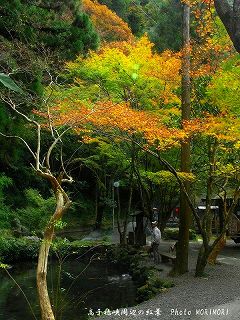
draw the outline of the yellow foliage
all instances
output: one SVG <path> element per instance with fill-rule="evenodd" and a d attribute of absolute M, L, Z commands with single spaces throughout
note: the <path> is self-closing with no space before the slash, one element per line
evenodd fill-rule
<path fill-rule="evenodd" d="M 68 70 L 73 73 L 75 72 L 80 74 L 79 78 L 89 78 L 93 76 L 106 80 L 111 92 L 111 87 L 118 88 L 116 91 L 120 92 L 122 97 L 125 95 L 124 101 L 127 101 L 127 90 L 131 97 L 141 96 L 144 100 L 142 104 L 146 103 L 153 108 L 162 104 L 180 104 L 180 100 L 175 91 L 180 86 L 180 75 L 181 61 L 180 54 L 169 51 L 165 51 L 161 55 L 153 52 L 153 45 L 146 35 L 134 42 L 117 42 L 109 44 L 105 44 L 98 52 L 91 52 L 87 58 L 79 57 L 76 61 L 67 63 Z M 141 108 L 146 108 L 147 106 L 142 105 Z"/>
<path fill-rule="evenodd" d="M 112 41 L 127 41 L 133 38 L 131 31 L 126 22 L 123 21 L 117 14 L 113 12 L 105 5 L 100 4 L 95 0 L 82 0 L 83 6 L 84 11 L 90 15 L 93 22 L 98 32 L 103 40 Z"/>

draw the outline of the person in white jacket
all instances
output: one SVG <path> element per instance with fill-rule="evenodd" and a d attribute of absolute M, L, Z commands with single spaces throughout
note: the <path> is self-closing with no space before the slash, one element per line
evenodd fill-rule
<path fill-rule="evenodd" d="M 161 232 L 157 226 L 157 221 L 153 221 L 152 224 L 152 239 L 151 246 L 149 252 L 149 253 L 153 252 L 154 262 L 155 263 L 157 264 L 160 263 L 159 248 L 159 246 L 161 238 Z"/>

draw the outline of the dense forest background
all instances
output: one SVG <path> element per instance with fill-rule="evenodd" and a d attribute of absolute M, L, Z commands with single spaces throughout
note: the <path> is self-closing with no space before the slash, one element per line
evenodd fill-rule
<path fill-rule="evenodd" d="M 1 0 L 0 7 L 1 16 L 0 27 L 2 72 L 9 75 L 28 94 L 28 98 L 20 105 L 20 109 L 30 116 L 34 108 L 40 110 L 46 102 L 45 88 L 56 78 L 60 85 L 70 84 L 72 80 L 64 72 L 67 61 L 72 61 L 79 56 L 87 58 L 89 53 L 109 44 L 124 41 L 131 43 L 145 36 L 153 43 L 153 52 L 160 54 L 178 54 L 182 44 L 182 27 L 181 2 L 176 0 L 103 0 L 39 1 L 15 0 L 10 2 Z M 62 145 L 64 158 L 75 183 L 67 188 L 73 204 L 66 218 L 69 227 L 88 225 L 98 227 L 111 224 L 112 209 L 115 205 L 113 201 L 113 183 L 120 180 L 119 195 L 122 216 L 127 210 L 131 213 L 141 210 L 150 213 L 153 207 L 158 207 L 161 215 L 161 224 L 163 229 L 172 211 L 179 203 L 179 186 L 174 177 L 153 157 L 140 148 L 135 150 L 123 141 L 110 141 L 106 138 L 90 143 L 84 143 L 84 138 L 72 132 L 66 135 Z M 0 228 L 11 228 L 16 217 L 31 230 L 42 229 L 53 207 L 54 198 L 50 191 L 48 184 L 35 174 L 28 164 L 32 161 L 21 141 L 0 136 L 0 202 Z M 219 70 L 220 64 L 225 63 L 225 69 L 230 68 L 225 59 L 231 59 L 238 65 L 232 46 L 220 21 L 215 12 L 207 10 L 207 4 L 201 5 L 196 4 L 192 14 L 191 33 L 193 43 L 192 50 L 194 58 L 192 62 L 194 76 L 192 105 L 194 106 L 194 115 L 201 116 L 202 112 L 218 113 L 221 86 L 216 78 L 212 84 L 214 94 L 219 94 L 213 102 L 211 90 L 207 87 Z M 36 141 L 36 135 L 32 127 L 8 109 L 4 100 L 0 106 L 0 131 L 13 136 L 21 136 L 34 148 Z M 198 140 L 193 146 L 192 173 L 198 173 L 198 179 L 192 179 L 193 198 L 197 200 L 206 194 L 206 164 L 209 160 L 209 155 L 206 151 L 207 146 L 211 147 L 206 138 L 202 144 Z M 174 168 L 179 169 L 179 147 L 163 150 L 163 156 L 171 163 Z M 149 93 L 145 101 L 137 91 L 137 107 L 152 109 L 154 97 Z M 56 172 L 61 166 L 61 154 L 56 151 L 52 165 Z M 179 113 L 171 115 L 171 124 L 179 124 Z M 232 154 L 222 162 L 234 162 L 237 156 Z M 90 84 L 93 80 L 83 69 L 82 73 Z M 49 146 L 49 136 L 46 131 L 44 138 L 44 145 Z M 178 100 L 165 104 L 177 108 Z M 180 88 L 173 88 L 174 95 L 180 96 Z M 116 99 L 116 86 L 109 89 Z M 234 104 L 224 95 L 224 102 L 230 105 Z M 227 77 L 232 70 L 228 71 L 224 78 L 228 83 Z M 140 89 L 147 86 L 142 82 Z M 3 97 L 6 92 L 2 85 Z"/>
<path fill-rule="evenodd" d="M 42 320 L 55 319 L 55 315 L 62 312 L 61 295 L 61 266 L 66 258 L 77 253 L 87 245 L 91 256 L 88 267 L 95 255 L 91 250 L 100 247 L 106 258 L 108 254 L 103 245 L 111 246 L 115 254 L 110 258 L 115 264 L 122 260 L 130 267 L 133 261 L 146 257 L 145 253 L 138 254 L 136 250 L 146 245 L 146 235 L 151 233 L 151 226 L 158 225 L 165 239 L 178 240 L 170 250 L 176 250 L 176 255 L 169 258 L 174 262 L 171 274 L 176 276 L 188 272 L 189 239 L 200 239 L 195 275 L 203 277 L 206 264 L 216 264 L 218 255 L 225 245 L 230 231 L 233 241 L 240 241 L 240 162 L 240 101 L 239 97 L 240 79 L 239 34 L 239 1 L 199 0 L 27 0 L 0 1 L 0 175 L 0 267 L 13 279 L 8 271 L 8 263 L 38 259 L 36 274 L 39 303 Z M 49 297 L 47 280 L 48 258 L 57 257 L 59 264 L 56 299 Z M 149 293 L 147 273 L 142 288 Z M 146 272 L 139 268 L 135 278 L 139 278 Z M 152 248 L 157 256 L 158 244 L 153 241 Z M 140 301 L 151 298 L 151 293 Z"/>
<path fill-rule="evenodd" d="M 51 77 L 55 77 L 63 68 L 65 61 L 74 59 L 78 54 L 86 55 L 89 49 L 96 50 L 102 42 L 116 40 L 114 37 L 122 37 L 121 33 L 115 32 L 111 39 L 109 20 L 104 21 L 102 25 L 98 25 L 97 8 L 92 9 L 97 18 L 93 19 L 96 23 L 94 24 L 91 18 L 90 1 L 86 1 L 85 7 L 78 1 L 21 1 L 15 0 L 10 2 L 2 1 L 0 6 L 1 16 L 1 63 L 2 71 L 10 75 L 31 95 L 32 101 L 22 107 L 26 113 L 31 113 L 33 105 L 42 104 L 44 86 L 49 84 Z M 93 224 L 96 217 L 96 202 L 100 203 L 100 207 L 106 215 L 111 209 L 112 195 L 111 183 L 116 180 L 121 180 L 124 203 L 124 192 L 127 188 L 127 173 L 126 163 L 129 156 L 127 149 L 123 151 L 103 143 L 95 146 L 79 146 L 78 137 L 69 134 L 64 150 L 66 158 L 70 158 L 72 154 L 78 150 L 79 163 L 72 167 L 75 183 L 69 190 L 74 202 L 70 224 L 79 225 L 83 219 L 89 224 Z M 26 225 L 33 230 L 39 226 L 43 226 L 54 201 L 45 182 L 38 178 L 33 171 L 29 169 L 30 157 L 19 140 L 0 137 L 1 148 L 0 157 L 0 192 L 1 196 L 0 221 L 1 228 L 9 228 L 14 218 L 18 217 L 23 225 Z M 112 25 L 128 23 L 127 37 L 135 36 L 140 37 L 146 32 L 154 43 L 156 50 L 160 52 L 166 49 L 179 50 L 181 43 L 181 16 L 178 1 L 98 1 L 108 7 L 102 7 L 106 12 L 106 19 L 112 16 Z M 25 123 L 10 112 L 2 101 L 0 112 L 0 131 L 16 135 L 20 135 L 27 139 L 32 146 L 35 142 L 35 137 L 31 129 L 26 130 Z M 141 162 L 143 166 L 155 166 L 154 162 L 149 164 L 147 158 Z M 171 21 L 174 14 L 174 24 Z M 136 194 L 136 201 L 139 200 Z M 40 224 L 38 218 L 42 220 Z"/>

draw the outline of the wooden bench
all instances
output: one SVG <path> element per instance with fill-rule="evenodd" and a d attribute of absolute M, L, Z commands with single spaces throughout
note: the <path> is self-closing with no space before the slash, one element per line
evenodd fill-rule
<path fill-rule="evenodd" d="M 167 261 L 171 260 L 173 264 L 174 264 L 176 260 L 176 256 L 172 255 L 171 253 L 163 252 L 159 252 L 159 254 L 161 257 L 162 262 L 169 262 Z"/>

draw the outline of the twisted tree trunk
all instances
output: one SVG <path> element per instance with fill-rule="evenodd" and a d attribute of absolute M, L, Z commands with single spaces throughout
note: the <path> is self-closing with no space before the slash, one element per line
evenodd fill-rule
<path fill-rule="evenodd" d="M 217 12 L 225 27 L 234 45 L 235 49 L 239 52 L 240 52 L 240 0 L 214 0 L 215 7 Z"/>
<path fill-rule="evenodd" d="M 56 224 L 62 217 L 64 213 L 70 206 L 71 202 L 68 197 L 60 186 L 55 190 L 56 204 L 56 208 L 54 213 L 47 225 L 45 230 L 43 239 L 40 247 L 38 259 L 37 272 L 37 286 L 42 320 L 55 320 L 54 314 L 50 300 L 48 292 L 47 281 L 47 272 L 49 252 L 52 241 L 54 236 L 54 232 Z"/>
<path fill-rule="evenodd" d="M 216 263 L 217 258 L 219 254 L 223 249 L 225 247 L 226 241 L 226 233 L 224 233 L 219 240 L 219 241 L 213 249 L 208 258 L 208 263 L 212 265 L 215 265 Z"/>

